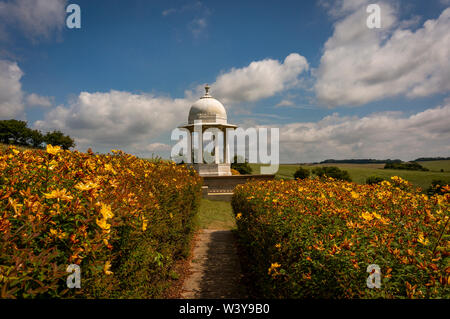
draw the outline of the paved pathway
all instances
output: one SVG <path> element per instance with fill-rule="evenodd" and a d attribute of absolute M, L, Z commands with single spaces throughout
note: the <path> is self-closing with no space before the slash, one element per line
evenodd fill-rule
<path fill-rule="evenodd" d="M 222 298 L 246 298 L 245 290 L 241 283 L 242 276 L 233 233 L 229 230 L 218 230 L 204 229 L 200 231 L 193 252 L 193 257 L 190 263 L 190 273 L 187 277 L 183 285 L 182 298 L 192 299 L 201 298 L 219 299 Z"/>

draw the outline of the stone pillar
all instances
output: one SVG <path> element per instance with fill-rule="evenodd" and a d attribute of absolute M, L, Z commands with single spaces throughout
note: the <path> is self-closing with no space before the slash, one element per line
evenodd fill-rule
<path fill-rule="evenodd" d="M 230 163 L 229 154 L 229 148 L 228 144 L 227 131 L 225 127 L 224 132 L 224 163 L 228 164 Z"/>
<path fill-rule="evenodd" d="M 199 143 L 198 148 L 199 146 L 198 153 L 198 162 L 199 164 L 203 164 L 203 128 L 202 128 L 198 138 Z"/>
<path fill-rule="evenodd" d="M 186 160 L 189 164 L 193 163 L 192 146 L 192 133 L 189 129 L 187 135 L 187 149 Z"/>
<path fill-rule="evenodd" d="M 196 120 L 194 123 L 194 132 L 198 134 L 197 139 L 198 143 L 197 162 L 196 164 L 203 164 L 203 128 L 202 121 L 200 120 Z"/>
<path fill-rule="evenodd" d="M 214 138 L 214 148 L 215 160 L 215 164 L 220 164 L 220 152 L 219 141 L 220 131 L 219 129 L 215 129 Z"/>

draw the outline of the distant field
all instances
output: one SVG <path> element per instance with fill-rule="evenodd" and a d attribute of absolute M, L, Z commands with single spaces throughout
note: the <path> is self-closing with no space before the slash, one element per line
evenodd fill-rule
<path fill-rule="evenodd" d="M 5 150 L 9 148 L 7 147 L 11 146 L 6 144 L 0 143 L 0 144 L 0 150 Z M 32 149 L 31 147 L 19 146 L 14 146 L 19 150 L 23 150 Z"/>
<path fill-rule="evenodd" d="M 413 184 L 425 190 L 431 185 L 432 180 L 443 180 L 450 184 L 450 160 L 445 160 L 441 161 L 436 161 L 420 162 L 420 164 L 429 169 L 427 172 L 419 171 L 393 170 L 383 169 L 384 164 L 337 164 L 331 163 L 327 164 L 307 165 L 302 165 L 302 167 L 310 169 L 316 166 L 335 166 L 348 171 L 353 181 L 360 184 L 365 183 L 366 178 L 373 175 L 388 178 L 392 176 L 398 176 L 409 181 Z M 294 164 L 281 164 L 275 178 L 292 179 L 294 173 L 299 166 Z M 259 173 L 260 164 L 250 164 L 255 174 Z M 439 171 L 444 168 L 444 172 Z"/>
<path fill-rule="evenodd" d="M 431 171 L 435 171 L 440 172 L 441 168 L 442 170 L 443 168 L 444 172 L 450 172 L 450 160 L 443 160 L 439 161 L 431 161 L 417 162 L 419 163 L 424 167 L 425 167 L 431 170 Z"/>

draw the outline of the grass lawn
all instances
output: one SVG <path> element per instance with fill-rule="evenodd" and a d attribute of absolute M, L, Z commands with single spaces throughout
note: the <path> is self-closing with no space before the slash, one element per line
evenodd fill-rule
<path fill-rule="evenodd" d="M 236 225 L 234 216 L 232 212 L 231 203 L 222 201 L 213 201 L 202 198 L 200 206 L 199 211 L 196 217 L 196 225 L 198 229 L 223 229 L 225 230 L 236 229 Z"/>
<path fill-rule="evenodd" d="M 360 184 L 365 183 L 366 178 L 373 175 L 386 178 L 390 178 L 392 176 L 398 176 L 409 181 L 416 186 L 426 190 L 431 184 L 432 180 L 443 180 L 450 183 L 450 160 L 443 161 L 438 161 L 420 162 L 420 164 L 429 169 L 427 172 L 419 171 L 397 170 L 383 169 L 384 164 L 347 164 L 335 163 L 311 165 L 302 165 L 304 168 L 311 169 L 316 166 L 335 166 L 348 171 L 353 181 Z M 281 164 L 275 178 L 293 179 L 293 174 L 300 165 L 290 164 Z M 259 174 L 259 164 L 250 164 L 255 174 Z M 440 172 L 440 169 L 444 169 L 444 172 Z"/>

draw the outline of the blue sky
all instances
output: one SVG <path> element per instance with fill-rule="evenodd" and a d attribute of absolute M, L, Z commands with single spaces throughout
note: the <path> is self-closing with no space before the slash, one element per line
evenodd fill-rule
<path fill-rule="evenodd" d="M 212 83 L 212 95 L 221 100 L 227 109 L 229 122 L 244 126 L 274 126 L 280 128 L 280 154 L 282 162 L 320 161 L 329 158 L 401 158 L 407 160 L 422 156 L 450 156 L 449 44 L 450 16 L 450 0 L 412 1 L 380 1 L 382 29 L 370 31 L 365 23 L 368 2 L 363 0 L 311 1 L 213 1 L 83 0 L 0 0 L 0 86 L 0 118 L 26 119 L 30 125 L 44 131 L 59 129 L 74 137 L 80 150 L 90 147 L 101 152 L 116 148 L 142 156 L 154 154 L 168 156 L 171 144 L 170 135 L 172 129 L 186 121 L 190 105 L 202 94 L 203 83 Z M 65 25 L 65 6 L 74 2 L 81 7 L 82 29 L 68 29 Z"/>

